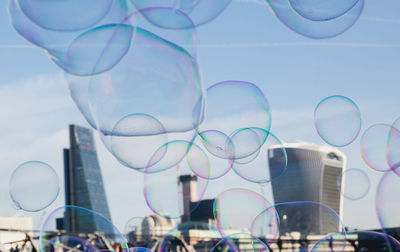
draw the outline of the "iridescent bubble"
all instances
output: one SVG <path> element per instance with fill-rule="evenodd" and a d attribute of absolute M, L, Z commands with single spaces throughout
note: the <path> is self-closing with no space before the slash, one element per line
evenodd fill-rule
<path fill-rule="evenodd" d="M 350 99 L 343 96 L 336 95 L 334 96 L 330 96 L 319 102 L 314 112 L 314 118 L 315 126 L 320 137 L 327 143 L 333 146 L 342 147 L 351 144 L 357 137 L 361 128 L 361 118 L 358 106 Z"/>
<path fill-rule="evenodd" d="M 200 245 L 205 245 L 205 250 L 212 248 L 207 245 L 210 243 L 210 239 L 217 239 L 221 238 L 221 237 L 216 227 L 204 222 L 188 221 L 179 224 L 174 228 L 164 235 L 161 241 L 156 248 L 155 251 L 160 252 L 174 251 L 176 248 L 176 244 L 183 244 L 187 242 L 188 237 L 196 237 L 196 243 Z"/>
<path fill-rule="evenodd" d="M 223 176 L 231 170 L 232 166 L 232 161 L 228 160 L 222 159 L 209 158 L 207 153 L 205 149 L 204 149 L 199 145 L 193 143 L 190 149 L 187 154 L 186 159 L 192 171 L 198 176 L 205 179 L 217 179 Z"/>
<path fill-rule="evenodd" d="M 400 226 L 400 215 L 398 214 L 400 210 L 400 201 L 396 200 L 399 194 L 400 190 L 400 177 L 396 173 L 392 172 L 386 172 L 382 177 L 378 185 L 376 195 L 376 210 L 381 226 L 384 230 L 391 228 Z"/>
<path fill-rule="evenodd" d="M 16 207 L 25 211 L 34 212 L 42 210 L 52 204 L 59 194 L 59 179 L 55 170 L 49 165 L 43 162 L 37 161 L 29 161 L 18 166 L 14 171 L 11 176 L 9 184 L 9 193 L 12 200 Z"/>
<path fill-rule="evenodd" d="M 249 162 L 241 162 L 240 163 L 241 159 L 235 159 L 232 167 L 235 172 L 241 177 L 251 182 L 258 183 L 265 183 L 269 182 L 284 173 L 286 169 L 287 165 L 287 154 L 285 149 L 281 141 L 273 134 L 262 129 L 254 128 L 249 129 L 242 129 L 242 131 L 255 131 L 264 132 L 263 135 L 268 136 L 258 153 L 254 155 L 254 159 Z M 270 158 L 272 155 L 276 158 L 273 159 L 274 164 L 273 165 L 276 172 L 274 176 L 271 176 L 269 173 Z M 235 137 L 232 137 L 232 142 L 234 142 Z M 240 135 L 240 131 L 236 133 Z"/>
<path fill-rule="evenodd" d="M 144 218 L 142 217 L 131 217 L 126 223 L 124 227 L 124 233 L 127 237 L 128 236 L 130 232 L 140 232 L 140 231 L 142 227 L 142 223 Z"/>
<path fill-rule="evenodd" d="M 390 167 L 393 171 L 399 175 L 400 175 L 400 168 L 399 170 L 400 164 L 400 130 L 399 132 L 400 126 L 400 119 L 397 119 L 392 125 L 388 139 L 387 148 L 387 161 Z"/>
<path fill-rule="evenodd" d="M 224 251 L 228 252 L 251 251 L 270 251 L 269 247 L 259 239 L 252 235 L 247 233 L 237 233 L 229 235 L 223 238 L 212 248 L 211 252 Z M 239 244 L 240 242 L 240 246 L 239 248 Z"/>
<path fill-rule="evenodd" d="M 230 136 L 240 129 L 249 128 L 260 128 L 269 131 L 271 124 L 271 114 L 268 102 L 261 90 L 255 85 L 249 82 L 237 81 L 225 81 L 213 85 L 207 89 L 207 108 L 205 117 L 199 128 L 199 133 L 204 145 L 210 153 L 218 157 L 226 159 L 239 159 L 247 157 L 251 155 L 260 148 L 263 143 L 263 138 L 259 139 L 256 132 L 250 132 L 250 134 L 236 135 L 236 143 L 233 148 L 239 151 L 232 150 Z M 248 143 L 252 144 L 248 146 L 241 146 Z"/>
<path fill-rule="evenodd" d="M 250 233 L 254 235 L 251 231 L 252 224 L 256 217 L 271 207 L 270 203 L 257 193 L 250 190 L 237 188 L 239 189 L 230 189 L 219 194 L 214 203 L 214 216 L 216 220 L 218 229 L 223 237 L 233 232 L 238 233 Z M 279 219 L 271 218 L 271 227 L 276 227 Z"/>
<path fill-rule="evenodd" d="M 48 251 L 52 242 L 52 236 L 47 234 L 56 231 L 55 223 L 58 218 L 63 218 L 66 230 L 69 233 L 80 233 L 79 239 L 81 240 L 81 243 L 88 244 L 96 251 L 107 249 L 105 242 L 109 243 L 120 244 L 122 249 L 126 250 L 128 247 L 125 238 L 115 226 L 108 219 L 93 211 L 81 207 L 73 206 L 64 206 L 56 209 L 49 214 L 43 223 L 40 233 L 40 249 L 43 251 Z M 62 246 L 68 246 L 69 238 L 64 241 L 62 240 L 58 242 Z M 101 234 L 102 239 L 93 239 L 92 235 L 96 233 Z"/>
<path fill-rule="evenodd" d="M 11 23 L 15 30 L 26 40 L 35 45 L 44 49 L 49 58 L 60 67 L 68 72 L 75 73 L 81 75 L 88 75 L 93 72 L 94 67 L 93 64 L 99 57 L 99 50 L 101 53 L 105 47 L 110 53 L 106 54 L 107 57 L 103 57 L 101 66 L 113 65 L 113 63 L 104 62 L 108 59 L 114 60 L 122 55 L 123 47 L 122 43 L 110 46 L 108 37 L 94 36 L 91 34 L 88 39 L 78 41 L 93 41 L 95 37 L 100 38 L 97 42 L 96 47 L 92 48 L 85 43 L 75 43 L 73 50 L 68 53 L 71 43 L 80 35 L 85 34 L 85 31 L 66 31 L 49 30 L 42 27 L 35 23 L 25 15 L 20 4 L 21 1 L 15 0 L 9 0 L 9 4 L 8 8 L 10 13 Z M 127 16 L 128 10 L 125 0 L 107 1 L 112 4 L 106 14 L 97 25 L 112 24 L 118 24 Z M 121 31 L 116 38 L 121 39 L 117 42 L 122 42 L 126 37 Z M 67 0 L 60 4 L 61 5 L 76 2 L 75 0 Z M 78 7 L 79 11 L 83 11 L 81 4 L 74 7 Z M 36 0 L 23 0 L 30 2 L 39 2 Z M 55 20 L 47 23 L 56 25 Z M 42 1 L 44 5 L 51 1 Z M 84 66 L 84 69 L 79 69 L 78 66 Z M 36 10 L 40 13 L 44 9 Z M 116 55 L 110 55 L 112 51 Z M 78 59 L 86 59 L 79 62 Z M 79 53 L 83 53 L 83 55 L 76 55 Z M 68 13 L 69 21 L 71 19 Z M 50 15 L 56 14 L 52 12 Z"/>
<path fill-rule="evenodd" d="M 302 201 L 294 202 L 280 203 L 266 209 L 255 218 L 254 219 L 251 225 L 252 234 L 257 237 L 265 237 L 268 245 L 276 239 L 277 235 L 282 236 L 290 236 L 290 233 L 295 232 L 300 233 L 300 239 L 306 238 L 309 235 L 325 235 L 338 232 L 345 232 L 344 226 L 340 218 L 336 212 L 328 206 L 316 202 Z M 344 244 L 342 244 L 344 249 Z"/>
<path fill-rule="evenodd" d="M 370 180 L 367 174 L 363 170 L 355 168 L 347 169 L 338 177 L 337 184 L 338 188 L 342 193 L 345 198 L 352 200 L 357 200 L 362 198 L 366 196 L 369 191 L 370 187 Z"/>
<path fill-rule="evenodd" d="M 390 125 L 386 124 L 375 124 L 366 129 L 364 133 L 361 138 L 361 154 L 364 161 L 368 166 L 377 171 L 388 171 L 391 169 L 391 165 L 395 165 L 397 162 L 397 154 L 398 150 L 395 148 L 400 137 L 400 132 L 398 131 Z"/>
<path fill-rule="evenodd" d="M 49 0 L 48 1 L 34 0 L 18 0 L 20 6 L 26 16 L 36 24 L 46 29 L 60 31 L 72 31 L 84 29 L 97 24 L 109 11 L 112 5 L 112 0 L 99 1 L 93 0 L 86 1 L 74 0 L 53 1 Z M 96 5 L 96 9 L 92 7 Z"/>
<path fill-rule="evenodd" d="M 196 208 L 204 195 L 208 184 L 208 180 L 197 177 L 191 171 L 187 163 L 183 160 L 175 166 L 161 172 L 154 173 L 150 173 L 145 170 L 144 179 L 144 194 L 147 204 L 152 211 L 157 214 L 167 218 L 178 218 L 186 214 L 188 214 Z M 189 191 L 190 195 L 182 194 L 188 190 L 180 190 L 183 184 L 191 189 Z M 184 205 L 183 199 L 186 197 L 191 197 L 191 200 L 185 199 L 185 202 L 191 202 Z"/>
<path fill-rule="evenodd" d="M 289 0 L 267 0 L 267 2 L 278 19 L 289 28 L 295 32 L 307 37 L 315 39 L 331 38 L 339 35 L 343 33 L 349 29 L 357 21 L 361 14 L 363 10 L 364 4 L 364 0 L 358 0 L 354 7 L 349 10 L 344 14 L 336 18 L 324 21 L 313 21 L 303 17 L 292 8 L 290 4 Z"/>
<path fill-rule="evenodd" d="M 140 0 L 131 0 L 137 9 L 140 10 L 155 7 L 171 8 L 176 11 L 160 12 L 152 12 L 144 14 L 149 21 L 155 25 L 165 28 L 172 29 L 184 29 L 191 28 L 193 23 L 196 26 L 205 24 L 211 21 L 219 15 L 229 4 L 232 0 L 221 0 L 217 1 L 211 0 L 170 0 L 166 1 L 162 0 L 154 0 L 150 1 Z M 182 13 L 188 15 L 193 22 L 192 24 L 182 22 Z"/>
<path fill-rule="evenodd" d="M 314 21 L 323 21 L 333 19 L 338 17 L 344 14 L 352 8 L 360 0 L 326 0 L 322 1 L 318 0 L 289 0 L 292 8 L 299 14 L 305 18 Z"/>
<path fill-rule="evenodd" d="M 345 244 L 346 248 L 353 249 L 356 251 L 369 251 L 372 249 L 371 245 L 376 248 L 379 248 L 380 251 L 397 251 L 400 247 L 400 243 L 396 239 L 389 235 L 382 233 L 371 231 L 354 231 L 350 233 L 335 233 L 325 237 L 319 241 L 315 245 L 310 251 L 313 252 L 338 251 L 343 251 L 344 249 L 343 244 Z"/>

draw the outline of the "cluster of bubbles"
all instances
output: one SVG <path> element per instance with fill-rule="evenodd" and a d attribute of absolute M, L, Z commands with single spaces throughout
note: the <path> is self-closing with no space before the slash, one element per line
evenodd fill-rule
<path fill-rule="evenodd" d="M 285 173 L 289 160 L 283 143 L 271 130 L 272 120 L 271 109 L 265 94 L 256 84 L 245 81 L 233 80 L 219 82 L 205 89 L 202 81 L 201 70 L 197 60 L 197 27 L 213 20 L 228 6 L 231 0 L 128 0 L 78 1 L 8 0 L 12 27 L 26 40 L 44 50 L 48 57 L 65 72 L 71 97 L 87 121 L 98 133 L 103 144 L 118 162 L 144 175 L 144 197 L 148 206 L 155 214 L 171 219 L 181 218 L 188 209 L 181 205 L 182 197 L 177 179 L 197 179 L 196 188 L 192 193 L 196 201 L 188 207 L 190 212 L 197 208 L 207 189 L 209 183 L 222 177 L 232 170 L 244 180 L 261 185 L 268 183 Z M 246 240 L 253 251 L 269 251 L 269 245 L 274 242 L 290 223 L 299 223 L 297 229 L 327 237 L 313 244 L 313 251 L 322 251 L 328 241 L 341 251 L 347 246 L 346 232 L 336 211 L 321 203 L 303 201 L 272 204 L 261 195 L 248 189 L 237 188 L 227 190 L 219 194 L 214 203 L 215 227 L 210 224 L 191 222 L 179 225 L 168 233 L 157 249 L 166 252 L 175 239 L 192 229 L 207 230 L 220 240 L 210 251 L 240 250 L 234 240 Z M 338 36 L 350 28 L 360 18 L 365 0 L 266 0 L 269 6 L 280 21 L 295 32 L 310 38 L 320 39 Z M 400 211 L 400 204 L 386 199 L 388 192 L 399 190 L 400 160 L 400 119 L 393 124 L 376 124 L 366 129 L 361 138 L 361 153 L 366 164 L 374 170 L 386 172 L 381 181 L 377 193 L 377 212 L 383 228 L 400 225 L 396 212 Z M 52 238 L 47 234 L 60 216 L 79 216 L 86 221 L 79 224 L 90 233 L 103 232 L 109 241 L 120 244 L 125 251 L 149 251 L 141 247 L 129 248 L 125 237 L 103 216 L 87 209 L 73 206 L 64 206 L 53 211 L 43 223 L 40 244 L 42 249 L 60 248 L 98 251 L 105 247 L 104 241 L 97 239 L 89 241 L 79 237 L 65 235 Z M 13 173 L 10 182 L 10 195 L 16 208 L 33 212 L 46 208 L 55 200 L 59 192 L 59 179 L 53 168 L 42 162 L 33 161 L 22 164 Z M 361 132 L 361 113 L 355 102 L 348 97 L 336 95 L 324 98 L 317 106 L 314 113 L 316 131 L 326 143 L 335 147 L 344 147 L 353 143 Z M 365 170 L 354 168 L 346 170 L 338 177 L 337 186 L 346 199 L 358 200 L 366 196 L 371 185 Z M 143 217 L 134 217 L 128 221 L 123 233 L 127 234 L 142 229 Z M 366 232 L 361 235 L 387 240 L 391 246 L 398 246 L 398 242 L 388 235 Z M 270 151 L 274 152 L 276 172 L 268 174 Z M 319 229 L 314 226 L 321 219 Z"/>

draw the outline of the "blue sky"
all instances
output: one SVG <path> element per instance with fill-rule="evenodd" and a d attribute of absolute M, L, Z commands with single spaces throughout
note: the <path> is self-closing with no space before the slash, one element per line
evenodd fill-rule
<path fill-rule="evenodd" d="M 301 141 L 323 144 L 316 132 L 313 123 L 313 111 L 319 101 L 330 95 L 339 94 L 349 97 L 358 104 L 362 115 L 362 131 L 374 123 L 392 123 L 400 114 L 400 74 L 399 68 L 400 48 L 400 2 L 395 0 L 366 1 L 364 12 L 356 24 L 344 34 L 332 39 L 314 40 L 302 36 L 285 27 L 273 14 L 263 1 L 251 0 L 234 0 L 222 14 L 212 22 L 198 28 L 198 58 L 205 88 L 223 80 L 242 80 L 254 83 L 262 89 L 272 108 L 272 132 L 286 142 Z M 68 89 L 61 70 L 51 62 L 43 52 L 18 36 L 9 23 L 7 11 L 7 0 L 0 3 L 0 116 L 2 120 L 0 127 L 0 158 L 1 162 L 0 179 L 0 215 L 31 215 L 11 208 L 7 187 L 10 174 L 17 165 L 28 160 L 40 160 L 50 163 L 62 176 L 62 148 L 67 146 L 67 125 L 73 123 L 88 126 L 69 96 Z M 114 222 L 121 228 L 130 217 L 149 214 L 142 192 L 142 175 L 118 164 L 98 141 L 97 146 Z M 348 167 L 364 169 L 372 180 L 370 191 L 366 197 L 358 201 L 344 200 L 344 221 L 347 226 L 362 228 L 378 228 L 378 223 L 375 216 L 375 194 L 376 186 L 382 174 L 374 171 L 363 163 L 360 154 L 359 138 L 351 145 L 341 149 L 348 157 Z M 258 186 L 245 182 L 231 172 L 225 178 L 211 183 L 207 196 L 214 197 L 224 189 L 241 186 L 259 190 Z M 54 205 L 44 210 L 47 214 L 54 208 L 63 204 L 63 194 L 60 194 Z M 46 213 L 35 213 L 36 218 Z"/>

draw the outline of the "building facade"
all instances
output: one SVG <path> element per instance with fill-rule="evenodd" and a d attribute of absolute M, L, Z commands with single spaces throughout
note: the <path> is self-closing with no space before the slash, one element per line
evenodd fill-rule
<path fill-rule="evenodd" d="M 341 179 L 341 173 L 345 170 L 346 158 L 344 154 L 333 148 L 325 146 L 321 146 L 299 143 L 294 144 L 283 144 L 287 154 L 287 167 L 284 173 L 280 175 L 281 171 L 280 160 L 281 147 L 276 147 L 272 146 L 268 151 L 269 159 L 269 171 L 271 177 L 277 177 L 271 183 L 275 204 L 300 201 L 310 201 L 324 204 L 332 209 L 342 218 L 342 202 L 341 191 L 344 187 L 343 183 L 338 183 L 338 179 Z M 322 234 L 328 232 L 336 232 L 340 230 L 331 230 L 333 225 L 330 224 L 328 219 L 323 218 L 323 214 L 324 209 L 316 207 L 311 209 L 305 209 L 289 207 L 279 207 L 279 211 L 284 211 L 278 214 L 284 217 L 280 225 L 280 235 L 283 235 L 294 232 L 299 232 L 303 235 L 316 234 Z"/>
<path fill-rule="evenodd" d="M 64 167 L 65 189 L 65 199 L 66 205 L 79 206 L 93 211 L 100 214 L 111 221 L 111 218 L 104 187 L 102 175 L 98 160 L 92 132 L 90 129 L 85 128 L 74 125 L 69 125 L 70 149 L 64 149 Z M 83 216 L 78 216 L 73 212 L 66 212 L 64 218 L 64 229 L 70 232 L 89 233 L 94 232 L 100 228 L 94 219 Z"/>

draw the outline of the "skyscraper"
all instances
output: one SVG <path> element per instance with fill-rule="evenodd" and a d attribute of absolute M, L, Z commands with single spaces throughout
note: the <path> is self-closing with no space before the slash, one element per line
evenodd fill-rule
<path fill-rule="evenodd" d="M 74 125 L 69 125 L 70 149 L 64 149 L 64 167 L 65 189 L 65 197 L 66 205 L 79 206 L 91 210 L 100 214 L 110 220 L 111 218 L 104 187 L 102 175 L 98 160 L 92 132 L 90 129 L 85 128 Z M 66 212 L 64 219 L 64 228 L 71 232 L 91 233 L 99 229 L 95 220 L 82 216 L 77 216 L 73 211 L 70 213 Z"/>
<path fill-rule="evenodd" d="M 342 202 L 341 191 L 343 187 L 343 183 L 338 187 L 338 179 L 345 168 L 346 158 L 342 153 L 335 149 L 327 146 L 321 146 L 299 143 L 292 144 L 284 144 L 288 160 L 286 171 L 282 175 L 278 176 L 281 172 L 280 162 L 281 154 L 281 147 L 271 147 L 268 152 L 269 158 L 269 167 L 271 177 L 276 177 L 271 183 L 275 204 L 288 202 L 301 201 L 311 201 L 324 204 L 330 207 L 342 218 Z M 336 232 L 339 230 L 327 230 L 332 227 L 323 218 L 323 213 L 315 208 L 314 213 L 308 212 L 304 212 L 300 209 L 286 208 L 283 207 L 279 210 L 288 212 L 278 214 L 285 217 L 280 226 L 280 231 L 281 235 L 293 232 L 299 232 L 303 235 L 312 234 L 320 234 L 324 232 Z"/>

